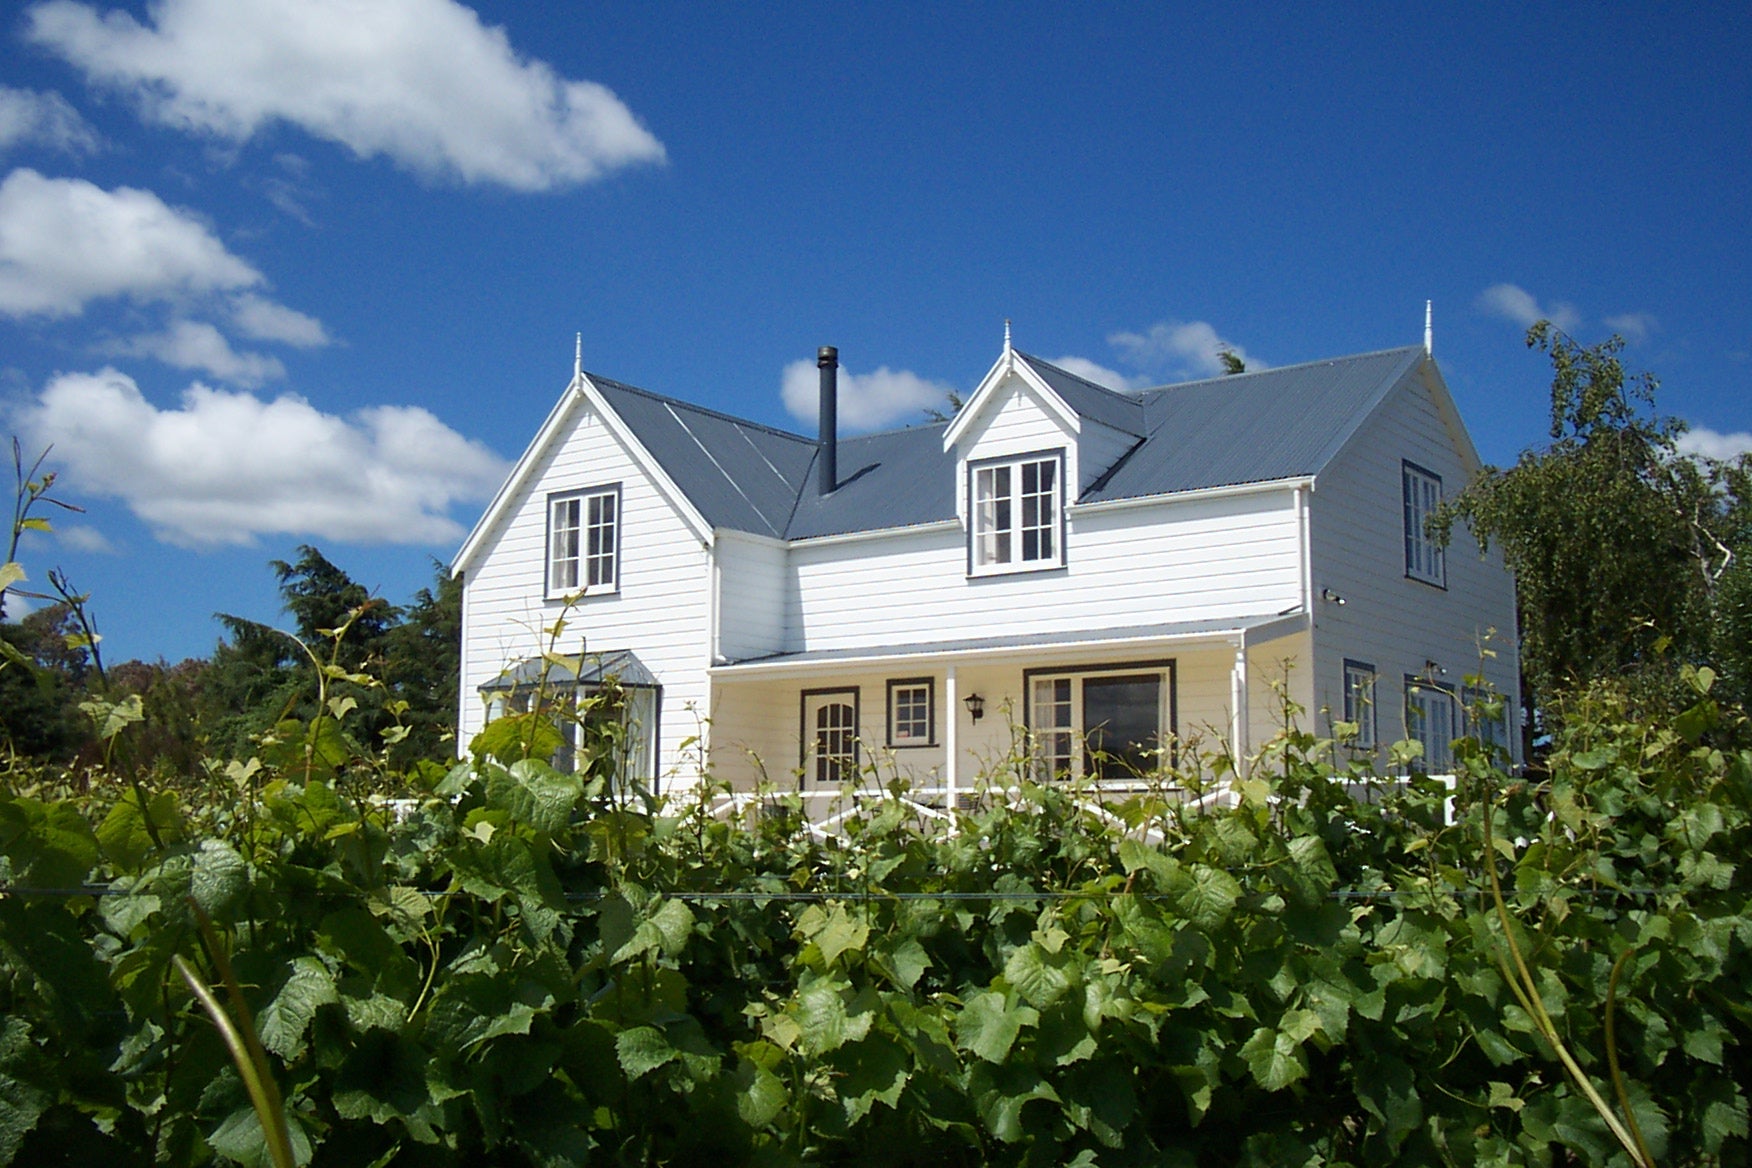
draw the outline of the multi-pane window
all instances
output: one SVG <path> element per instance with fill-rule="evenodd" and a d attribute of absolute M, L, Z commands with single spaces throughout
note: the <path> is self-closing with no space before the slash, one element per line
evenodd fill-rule
<path fill-rule="evenodd" d="M 857 723 L 858 690 L 836 690 L 805 691 L 803 698 L 803 768 L 805 777 L 811 785 L 836 786 L 857 779 L 859 759 Z"/>
<path fill-rule="evenodd" d="M 1405 572 L 1408 577 L 1439 586 L 1445 586 L 1445 563 L 1443 549 L 1426 531 L 1427 521 L 1442 502 L 1442 483 L 1440 477 L 1406 461 L 1402 466 L 1402 487 L 1405 554 Z"/>
<path fill-rule="evenodd" d="M 1455 736 L 1455 695 L 1445 688 L 1414 678 L 1407 678 L 1405 692 L 1406 737 L 1423 745 L 1423 757 L 1419 769 L 1428 774 L 1446 774 L 1453 770 L 1453 754 L 1452 743 Z"/>
<path fill-rule="evenodd" d="M 548 596 L 561 596 L 577 592 L 612 592 L 618 587 L 619 515 L 620 493 L 618 487 L 551 496 L 549 518 Z"/>
<path fill-rule="evenodd" d="M 1343 721 L 1357 725 L 1357 730 L 1353 743 L 1358 749 L 1373 750 L 1377 744 L 1375 698 L 1376 675 L 1373 665 L 1347 660 L 1344 664 Z"/>
<path fill-rule="evenodd" d="M 1061 530 L 1063 462 L 1059 454 L 973 467 L 971 479 L 971 565 L 974 572 L 1012 570 L 1056 566 L 1063 562 Z"/>
<path fill-rule="evenodd" d="M 1469 733 L 1494 752 L 1507 753 L 1509 748 L 1508 721 L 1509 707 L 1500 695 L 1487 689 L 1468 686 L 1464 692 L 1464 696 Z"/>
<path fill-rule="evenodd" d="M 1092 779 L 1121 780 L 1152 774 L 1171 762 L 1165 751 L 1172 736 L 1171 713 L 1172 667 L 1162 663 L 1142 668 L 1130 666 L 1063 674 L 1029 673 L 1029 722 L 1037 771 L 1041 778 L 1087 777 Z"/>
<path fill-rule="evenodd" d="M 925 746 L 934 744 L 933 685 L 931 678 L 893 680 L 888 683 L 889 745 L 893 747 Z"/>

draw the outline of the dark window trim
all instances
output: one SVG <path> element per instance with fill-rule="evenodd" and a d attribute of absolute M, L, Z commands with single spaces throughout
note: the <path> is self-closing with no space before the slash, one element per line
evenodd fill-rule
<path fill-rule="evenodd" d="M 861 738 L 858 731 L 862 724 L 860 686 L 834 686 L 801 690 L 798 711 L 800 733 L 799 778 L 799 790 L 804 790 L 812 780 L 809 776 L 811 753 L 815 742 L 814 729 L 808 718 L 809 699 L 839 695 L 849 695 L 853 713 L 852 764 L 855 771 L 861 764 Z"/>
<path fill-rule="evenodd" d="M 1400 523 L 1403 541 L 1404 509 L 1404 496 L 1407 470 L 1414 471 L 1431 479 L 1437 484 L 1439 494 L 1445 499 L 1445 484 L 1443 476 L 1411 460 L 1402 458 L 1401 496 L 1400 505 Z M 1441 548 L 1440 552 L 1441 562 L 1440 581 L 1432 580 L 1412 574 L 1408 556 L 1404 559 L 1404 579 L 1443 591 L 1447 591 L 1446 556 L 1446 548 Z"/>
<path fill-rule="evenodd" d="M 622 535 L 624 524 L 624 500 L 621 480 L 589 487 L 548 492 L 545 503 L 543 554 L 544 600 L 557 601 L 569 596 L 578 596 L 583 600 L 599 599 L 620 594 L 623 576 Z M 556 588 L 553 579 L 554 560 L 553 549 L 553 512 L 557 503 L 571 499 L 585 500 L 591 497 L 611 495 L 615 498 L 614 543 L 612 552 L 614 560 L 614 581 L 612 587 L 591 589 L 582 585 L 570 590 Z M 587 541 L 588 521 L 587 510 L 581 507 L 579 564 L 581 577 L 587 575 Z"/>
<path fill-rule="evenodd" d="M 936 721 L 936 689 L 934 676 L 895 678 L 886 680 L 887 710 L 887 746 L 892 749 L 907 749 L 933 747 L 937 746 Z M 903 687 L 917 688 L 923 686 L 926 690 L 926 740 L 897 742 L 895 738 L 895 689 Z"/>
<path fill-rule="evenodd" d="M 1069 564 L 1067 536 L 1069 506 L 1072 501 L 1066 480 L 1068 460 L 1065 446 L 966 461 L 965 467 L 966 528 L 965 573 L 970 580 L 1066 569 Z M 1055 532 L 1057 540 L 1058 555 L 1052 560 L 1032 561 L 1013 561 L 1004 567 L 979 570 L 975 564 L 974 549 L 977 536 L 977 508 L 974 484 L 977 471 L 987 467 L 1045 461 L 1055 458 L 1057 465 L 1058 503 Z M 1018 539 L 1020 529 L 1012 527 Z"/>
<path fill-rule="evenodd" d="M 1378 728 L 1379 691 L 1380 675 L 1374 664 L 1346 657 L 1342 659 L 1341 684 L 1342 701 L 1347 707 L 1351 696 L 1349 676 L 1353 669 L 1369 674 L 1371 696 L 1368 706 L 1369 724 L 1367 728 L 1366 742 L 1359 744 L 1359 749 L 1378 750 L 1380 743 Z M 1361 721 L 1350 717 L 1348 708 L 1343 711 L 1345 722 L 1356 721 L 1361 726 Z M 1365 737 L 1359 731 L 1359 738 Z"/>
<path fill-rule="evenodd" d="M 1170 747 L 1169 767 L 1178 767 L 1178 670 L 1176 658 L 1061 666 L 1040 666 L 1023 669 L 1022 691 L 1023 727 L 1032 734 L 1033 695 L 1032 682 L 1036 677 L 1059 676 L 1081 677 L 1092 674 L 1108 673 L 1163 672 L 1167 674 L 1168 701 L 1168 725 L 1164 731 L 1168 738 Z M 1081 704 L 1080 690 L 1075 699 Z"/>

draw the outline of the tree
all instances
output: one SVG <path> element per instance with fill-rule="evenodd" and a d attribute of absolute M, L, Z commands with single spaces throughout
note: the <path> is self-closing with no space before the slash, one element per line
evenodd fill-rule
<path fill-rule="evenodd" d="M 1243 358 L 1227 345 L 1218 348 L 1217 356 L 1225 376 L 1240 374 L 1246 372 L 1246 366 Z"/>
<path fill-rule="evenodd" d="M 1655 412 L 1656 379 L 1647 372 L 1627 375 L 1620 360 L 1621 337 L 1585 347 L 1543 320 L 1528 330 L 1527 345 L 1547 352 L 1552 365 L 1550 445 L 1526 452 L 1507 470 L 1489 468 L 1433 518 L 1434 533 L 1445 542 L 1455 521 L 1465 521 L 1482 545 L 1499 544 L 1517 582 L 1524 696 L 1539 719 L 1549 719 L 1556 697 L 1592 679 L 1618 678 L 1651 702 L 1673 694 L 1680 664 L 1705 661 L 1715 640 L 1715 609 L 1720 583 L 1744 534 L 1734 518 L 1745 508 L 1744 473 L 1684 457 L 1676 447 L 1683 423 Z"/>

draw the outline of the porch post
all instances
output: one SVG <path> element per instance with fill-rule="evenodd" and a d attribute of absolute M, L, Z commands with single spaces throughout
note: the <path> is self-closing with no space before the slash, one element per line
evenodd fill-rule
<path fill-rule="evenodd" d="M 958 713 L 959 703 L 956 666 L 951 663 L 946 666 L 944 692 L 945 696 L 944 733 L 945 760 L 943 771 L 943 783 L 946 793 L 947 805 L 946 810 L 953 816 L 957 803 L 958 773 L 959 760 L 958 751 Z"/>
<path fill-rule="evenodd" d="M 1231 745 L 1237 777 L 1245 777 L 1249 747 L 1248 738 L 1248 672 L 1246 638 L 1244 631 L 1236 637 L 1236 655 L 1231 677 L 1232 697 L 1232 714 Z"/>

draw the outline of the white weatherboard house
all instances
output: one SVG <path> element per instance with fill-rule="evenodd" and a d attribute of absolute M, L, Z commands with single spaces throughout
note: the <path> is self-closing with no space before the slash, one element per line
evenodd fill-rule
<path fill-rule="evenodd" d="M 1324 734 L 1337 719 L 1361 723 L 1360 750 L 1408 737 L 1423 741 L 1430 771 L 1447 769 L 1451 739 L 1469 728 L 1466 676 L 1481 673 L 1505 698 L 1507 724 L 1477 729 L 1515 745 L 1518 676 L 1512 580 L 1496 554 L 1483 556 L 1464 530 L 1443 550 L 1425 537 L 1423 518 L 1479 471 L 1479 459 L 1427 348 L 1403 348 L 1127 393 L 1110 392 L 1007 344 L 953 421 L 843 439 L 835 434 L 836 351 L 822 349 L 822 434 L 806 438 L 578 371 L 457 556 L 453 570 L 464 577 L 461 742 L 466 744 L 494 712 L 524 702 L 557 617 L 566 621 L 556 649 L 582 665 L 549 670 L 548 684 L 589 687 L 611 672 L 629 687 L 635 775 L 669 789 L 696 782 L 703 762 L 719 779 L 837 787 L 849 766 L 962 789 L 1025 728 L 1043 769 L 1102 779 L 1150 767 L 1191 739 L 1245 757 L 1277 732 L 1282 707 L 1274 682 L 1304 709 L 1301 725 Z"/>

